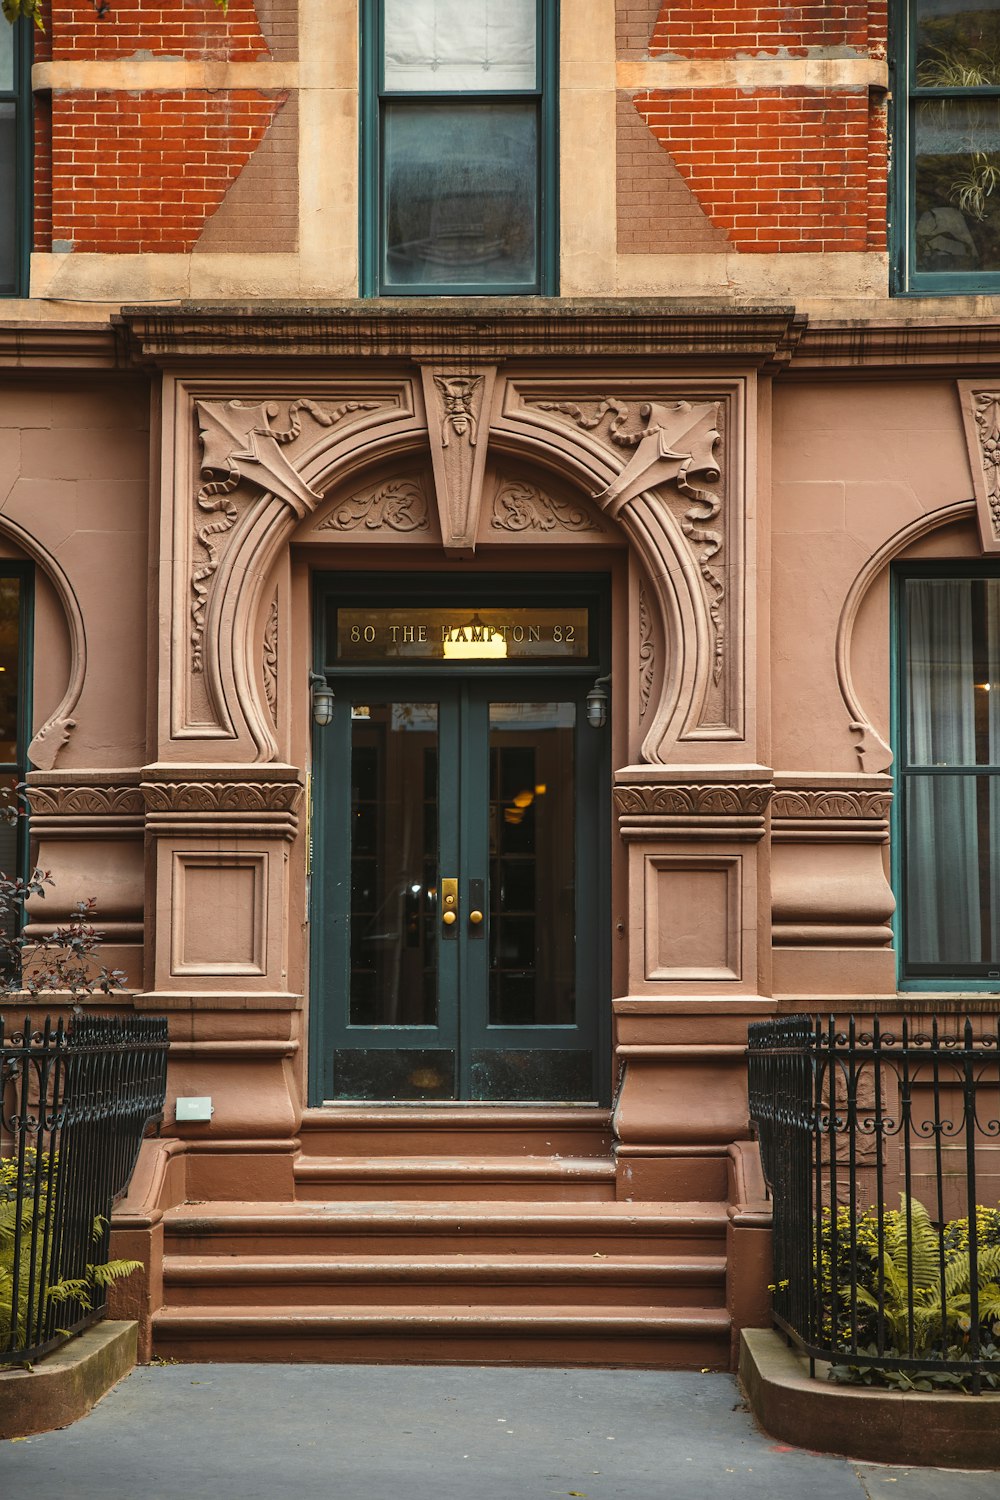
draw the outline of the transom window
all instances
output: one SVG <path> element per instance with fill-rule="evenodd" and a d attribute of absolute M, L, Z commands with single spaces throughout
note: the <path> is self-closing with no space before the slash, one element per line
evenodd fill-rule
<path fill-rule="evenodd" d="M 508 294 L 554 292 L 555 145 L 554 132 L 555 4 L 524 0 L 384 0 L 364 8 L 363 65 L 367 96 L 363 128 L 363 290 L 367 295 Z"/>
<path fill-rule="evenodd" d="M 897 838 L 902 844 L 901 897 L 902 977 L 911 981 L 978 982 L 983 987 L 1000 988 L 1000 577 L 983 568 L 927 569 L 901 569 L 898 578 L 900 673 Z"/>
<path fill-rule="evenodd" d="M 901 47 L 897 113 L 895 286 L 898 291 L 933 292 L 996 290 L 1000 285 L 1000 8 L 991 0 L 898 0 L 897 17 Z"/>
<path fill-rule="evenodd" d="M 30 30 L 22 20 L 11 25 L 0 16 L 0 295 L 20 295 L 26 284 L 29 216 L 28 179 L 30 168 L 30 138 L 27 98 L 30 63 Z"/>

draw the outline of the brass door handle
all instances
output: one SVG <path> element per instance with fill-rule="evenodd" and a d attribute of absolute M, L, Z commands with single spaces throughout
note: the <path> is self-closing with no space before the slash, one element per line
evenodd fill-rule
<path fill-rule="evenodd" d="M 458 898 L 458 879 L 454 877 L 442 878 L 440 883 L 441 905 L 442 910 L 441 920 L 445 930 L 445 936 L 453 940 L 457 940 L 457 932 L 453 931 L 457 918 Z"/>
<path fill-rule="evenodd" d="M 474 925 L 478 925 L 482 923 L 484 918 L 483 912 L 479 910 L 472 910 L 469 914 L 469 922 Z"/>

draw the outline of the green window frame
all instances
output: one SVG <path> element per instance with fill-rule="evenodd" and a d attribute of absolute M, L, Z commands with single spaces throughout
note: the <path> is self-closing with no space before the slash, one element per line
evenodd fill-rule
<path fill-rule="evenodd" d="M 984 563 L 895 564 L 891 577 L 893 629 L 892 688 L 895 793 L 892 814 L 892 879 L 897 901 L 895 928 L 900 991 L 1000 992 L 1000 727 L 1000 568 Z M 910 586 L 928 583 L 945 586 L 913 593 Z"/>
<path fill-rule="evenodd" d="M 533 88 L 512 90 L 395 90 L 385 87 L 385 0 L 367 0 L 361 9 L 360 256 L 360 289 L 362 297 L 556 295 L 558 288 L 557 239 L 558 195 L 557 118 L 559 0 L 536 0 L 536 74 Z M 386 123 L 391 111 L 398 120 L 418 109 L 498 108 L 518 103 L 532 107 L 536 146 L 534 170 L 535 255 L 532 275 L 516 280 L 457 280 L 411 283 L 392 278 L 386 267 L 387 183 Z"/>
<path fill-rule="evenodd" d="M 23 18 L 12 25 L 0 17 L 0 205 L 0 297 L 19 297 L 27 295 L 31 238 L 32 200 L 31 191 L 31 135 L 30 78 L 32 51 L 31 27 Z"/>
<path fill-rule="evenodd" d="M 891 291 L 897 295 L 956 295 L 1000 290 L 1000 16 L 997 52 L 948 49 L 949 27 L 958 24 L 955 12 L 942 4 L 940 17 L 928 13 L 934 0 L 891 0 L 893 51 L 891 209 Z M 948 229 L 958 229 L 958 244 L 967 243 L 975 255 L 994 238 L 995 270 L 969 264 L 948 270 L 947 257 L 955 242 Z M 920 150 L 921 142 L 933 142 L 935 128 L 943 139 L 953 134 L 958 144 L 963 117 L 969 146 L 994 144 L 994 149 L 944 154 Z M 970 0 L 969 14 L 995 15 L 995 8 L 985 0 Z M 947 185 L 942 201 L 932 204 L 928 195 Z M 968 79 L 985 76 L 991 81 L 970 85 Z M 936 257 L 942 264 L 928 265 Z"/>

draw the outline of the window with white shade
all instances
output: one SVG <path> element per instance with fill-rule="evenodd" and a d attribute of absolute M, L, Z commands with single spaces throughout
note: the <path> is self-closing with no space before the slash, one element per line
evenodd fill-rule
<path fill-rule="evenodd" d="M 508 294 L 554 292 L 555 189 L 554 90 L 556 5 L 535 0 L 385 0 L 365 8 L 362 54 L 365 95 L 363 127 L 363 284 L 368 295 Z"/>

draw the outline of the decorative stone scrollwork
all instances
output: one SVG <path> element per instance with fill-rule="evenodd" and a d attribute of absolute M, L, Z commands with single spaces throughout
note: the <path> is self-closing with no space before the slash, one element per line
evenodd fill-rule
<path fill-rule="evenodd" d="M 978 436 L 985 492 L 994 538 L 1000 542 L 1000 391 L 977 391 L 974 396 L 974 415 Z"/>
<path fill-rule="evenodd" d="M 361 527 L 371 531 L 383 529 L 404 533 L 428 530 L 430 524 L 427 498 L 419 480 L 407 478 L 393 481 L 363 491 L 340 504 L 315 527 L 317 531 L 351 531 Z"/>
<path fill-rule="evenodd" d="M 203 642 L 210 584 L 220 565 L 223 539 L 234 529 L 240 513 L 232 494 L 243 479 L 287 501 L 301 516 L 323 497 L 303 480 L 283 450 L 301 435 L 303 410 L 321 427 L 332 427 L 351 414 L 378 409 L 382 402 L 349 400 L 330 411 L 307 397 L 288 403 L 285 428 L 272 428 L 271 420 L 280 414 L 278 402 L 247 404 L 240 400 L 195 402 L 202 445 L 202 473 L 224 477 L 207 479 L 195 496 L 196 509 L 205 519 L 195 526 L 195 537 L 202 554 L 193 560 L 191 576 L 191 670 L 197 674 L 204 670 Z"/>
<path fill-rule="evenodd" d="M 720 441 L 720 401 L 641 402 L 637 411 L 643 427 L 635 430 L 630 404 L 611 396 L 584 406 L 569 402 L 537 402 L 538 409 L 567 416 L 581 428 L 597 432 L 604 423 L 606 440 L 615 446 L 635 450 L 618 476 L 593 497 L 613 514 L 645 491 L 669 485 L 690 504 L 678 520 L 694 556 L 705 588 L 713 636 L 712 677 L 719 684 L 725 664 L 725 589 L 723 560 L 724 538 L 721 496 L 691 483 L 691 476 L 701 473 L 709 483 L 718 483 L 722 474 L 715 450 Z"/>
<path fill-rule="evenodd" d="M 294 812 L 302 798 L 304 788 L 296 782 L 212 782 L 142 783 L 146 812 L 157 813 L 254 814 L 272 812 Z"/>
<path fill-rule="evenodd" d="M 273 726 L 277 729 L 278 701 L 278 645 L 279 613 L 277 590 L 272 599 L 264 632 L 262 662 L 262 671 L 266 699 Z"/>
<path fill-rule="evenodd" d="M 640 722 L 644 719 L 647 711 L 655 672 L 655 658 L 651 619 L 644 585 L 640 581 L 638 602 L 639 612 L 639 648 L 638 652 L 639 672 L 639 712 Z"/>
<path fill-rule="evenodd" d="M 619 815 L 649 815 L 665 817 L 763 817 L 774 788 L 766 783 L 673 784 L 616 786 L 613 791 L 613 799 Z"/>
<path fill-rule="evenodd" d="M 575 505 L 548 495 L 528 484 L 516 481 L 507 481 L 499 486 L 494 497 L 491 524 L 492 528 L 515 533 L 534 531 L 549 532 L 559 529 L 577 532 L 602 530 L 599 525 L 583 506 Z"/>

